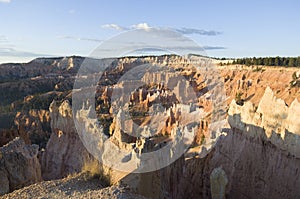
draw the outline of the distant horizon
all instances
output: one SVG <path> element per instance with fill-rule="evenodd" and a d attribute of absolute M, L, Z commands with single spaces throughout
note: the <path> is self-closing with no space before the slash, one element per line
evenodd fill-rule
<path fill-rule="evenodd" d="M 77 55 L 56 56 L 56 55 L 54 56 L 44 56 L 32 58 L 28 58 L 27 60 L 21 61 L 16 61 L 0 62 L 0 65 L 5 64 L 21 64 L 28 63 L 34 60 L 39 59 L 52 59 L 69 58 L 74 57 L 89 58 L 93 58 L 98 59 L 94 57 L 93 57 Z M 216 57 L 199 55 L 195 54 L 196 56 L 200 56 L 207 57 L 211 59 L 220 60 L 233 60 L 250 58 L 250 59 L 255 57 L 256 58 L 274 58 L 278 57 L 283 58 L 296 58 L 300 57 L 300 55 L 298 56 L 262 56 L 236 57 Z M 145 57 L 158 56 L 173 55 L 177 55 L 175 54 L 160 54 L 154 55 L 156 54 L 152 54 L 148 55 L 134 55 L 115 57 L 110 57 L 113 58 L 134 57 Z"/>

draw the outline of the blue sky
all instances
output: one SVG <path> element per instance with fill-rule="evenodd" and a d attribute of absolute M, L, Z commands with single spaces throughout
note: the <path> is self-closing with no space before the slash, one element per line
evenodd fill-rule
<path fill-rule="evenodd" d="M 180 31 L 195 41 L 201 46 L 207 47 L 206 54 L 210 56 L 225 57 L 266 56 L 300 56 L 300 50 L 300 28 L 299 24 L 300 18 L 300 1 L 282 1 L 278 0 L 268 1 L 257 0 L 245 1 L 217 0 L 195 1 L 131 0 L 109 0 L 102 1 L 98 0 L 0 0 L 0 62 L 26 61 L 36 57 L 47 56 L 89 55 L 103 41 L 128 29 L 153 27 L 170 28 Z"/>

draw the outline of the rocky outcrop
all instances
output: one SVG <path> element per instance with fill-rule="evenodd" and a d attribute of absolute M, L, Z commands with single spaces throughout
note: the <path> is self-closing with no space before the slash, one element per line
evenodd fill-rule
<path fill-rule="evenodd" d="M 45 148 L 45 147 L 50 135 L 50 120 L 49 111 L 45 110 L 40 110 L 32 109 L 28 111 L 17 112 L 13 120 L 14 124 L 10 129 L 0 129 L 0 147 L 6 144 L 10 141 L 17 137 L 22 138 L 26 144 L 36 144 L 40 146 L 40 148 Z"/>
<path fill-rule="evenodd" d="M 0 195 L 4 194 L 31 184 L 38 182 L 42 180 L 41 173 L 40 165 L 39 161 L 37 157 L 38 153 L 38 145 L 26 145 L 24 141 L 20 138 L 16 138 L 10 142 L 6 145 L 0 148 Z"/>
<path fill-rule="evenodd" d="M 299 104 L 296 99 L 288 108 L 283 101 L 276 98 L 271 90 L 267 88 L 257 108 L 250 102 L 245 103 L 243 106 L 237 105 L 234 100 L 229 107 L 229 119 L 230 129 L 224 129 L 225 135 L 221 136 L 212 151 L 207 154 L 204 158 L 193 158 L 182 161 L 178 161 L 161 171 L 164 173 L 184 173 L 180 178 L 169 177 L 172 182 L 166 182 L 164 176 L 170 175 L 160 175 L 160 181 L 166 189 L 157 192 L 159 198 L 164 191 L 168 191 L 172 198 L 211 198 L 216 194 L 214 186 L 216 184 L 212 178 L 217 168 L 222 168 L 221 175 L 217 175 L 224 181 L 217 187 L 223 187 L 222 196 L 224 193 L 226 198 L 300 198 L 300 192 L 299 188 L 300 180 L 300 162 L 299 151 L 300 141 L 298 132 L 299 128 L 298 120 L 293 122 L 289 119 L 299 116 Z M 176 192 L 179 186 L 181 191 Z"/>
<path fill-rule="evenodd" d="M 22 133 L 24 134 L 20 134 L 17 130 L 13 129 L 0 129 L 0 147 L 1 147 L 8 143 L 17 137 L 19 137 L 23 139 L 24 140 L 26 140 L 26 143 L 29 143 L 29 139 L 28 134 L 27 134 L 23 132 Z"/>
<path fill-rule="evenodd" d="M 218 67 L 222 77 L 223 77 L 226 94 L 228 98 L 227 102 L 230 104 L 233 99 L 234 99 L 239 92 L 241 94 L 241 98 L 246 101 L 250 101 L 257 106 L 265 92 L 266 88 L 269 87 L 273 90 L 275 96 L 285 101 L 286 104 L 290 105 L 295 98 L 298 98 L 298 102 L 300 99 L 300 93 L 299 88 L 295 87 L 291 87 L 291 81 L 293 81 L 293 73 L 299 73 L 299 69 L 295 67 L 286 68 L 282 67 L 270 67 L 262 66 L 259 71 L 254 67 L 231 65 L 233 66 L 228 66 Z"/>
<path fill-rule="evenodd" d="M 247 102 L 242 106 L 237 105 L 234 100 L 231 104 L 228 112 L 229 116 L 229 123 L 233 129 L 237 129 L 245 133 L 245 135 L 253 137 L 263 137 L 272 143 L 277 148 L 298 158 L 300 158 L 300 120 L 298 119 L 300 116 L 300 104 L 296 98 L 289 107 L 286 104 L 283 100 L 276 98 L 272 90 L 268 86 L 258 106 L 257 107 L 250 102 Z M 258 127 L 263 130 L 257 131 L 257 126 Z"/>
<path fill-rule="evenodd" d="M 10 64 L 0 64 L 0 69 L 1 71 L 0 76 L 0 80 L 8 80 L 17 79 L 30 78 L 48 74 L 64 73 L 68 72 L 69 73 L 76 72 L 85 58 L 83 57 L 71 56 L 73 57 L 68 57 L 46 58 L 39 58 L 35 59 L 28 63 L 20 64 L 8 63 Z"/>
<path fill-rule="evenodd" d="M 241 131 L 235 129 L 219 140 L 214 149 L 207 156 L 202 159 L 190 159 L 184 162 L 182 168 L 185 176 L 174 183 L 181 188 L 179 193 L 173 193 L 174 198 L 181 198 L 185 197 L 192 198 L 212 198 L 212 191 L 210 176 L 215 168 L 222 167 L 228 180 L 225 190 L 225 198 L 299 198 L 300 193 L 297 185 L 299 184 L 299 159 L 293 156 L 285 154 L 285 152 L 278 149 L 266 139 L 258 138 L 253 138 L 245 136 Z M 256 131 L 263 131 L 258 126 Z"/>
<path fill-rule="evenodd" d="M 228 182 L 228 180 L 226 174 L 222 168 L 217 168 L 213 170 L 210 176 L 210 180 L 211 192 L 212 199 L 225 199 L 225 192 L 226 186 Z"/>
<path fill-rule="evenodd" d="M 80 172 L 84 165 L 86 163 L 94 159 L 88 152 L 83 145 L 76 131 L 73 119 L 71 106 L 68 101 L 64 101 L 60 106 L 57 102 L 53 101 L 50 106 L 50 110 L 51 124 L 52 133 L 45 150 L 42 156 L 42 171 L 44 180 L 58 179 L 64 177 L 68 175 L 76 172 Z"/>
<path fill-rule="evenodd" d="M 38 144 L 41 148 L 45 148 L 47 142 L 49 138 L 50 132 L 50 118 L 49 111 L 45 110 L 39 110 L 31 109 L 33 110 L 29 110 L 27 113 L 21 112 L 17 113 L 14 121 L 17 131 L 19 135 L 25 135 L 21 137 L 23 138 L 25 142 L 29 143 Z"/>

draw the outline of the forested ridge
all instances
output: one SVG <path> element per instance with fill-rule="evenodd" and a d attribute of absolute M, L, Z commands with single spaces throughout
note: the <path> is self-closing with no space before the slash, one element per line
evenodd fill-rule
<path fill-rule="evenodd" d="M 241 64 L 250 66 L 251 65 L 255 65 L 272 66 L 276 66 L 295 67 L 300 67 L 300 56 L 298 57 L 282 57 L 276 56 L 278 57 L 262 57 L 242 58 L 234 59 L 232 63 L 233 64 Z"/>

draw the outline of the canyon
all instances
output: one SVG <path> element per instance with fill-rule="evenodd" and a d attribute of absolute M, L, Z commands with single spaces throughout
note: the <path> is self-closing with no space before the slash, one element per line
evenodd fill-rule
<path fill-rule="evenodd" d="M 96 72 L 89 76 L 88 70 L 97 70 L 91 66 L 99 60 L 79 57 L 53 58 L 40 58 L 26 64 L 10 64 L 0 65 L 1 108 L 0 149 L 1 194 L 4 198 L 17 197 L 43 197 L 49 188 L 53 195 L 68 197 L 100 196 L 110 198 L 125 194 L 124 198 L 259 198 L 300 198 L 300 192 L 300 89 L 291 83 L 294 77 L 299 78 L 300 72 L 299 68 L 262 67 L 258 69 L 254 67 L 239 65 L 215 66 L 202 57 L 192 56 L 188 58 L 170 55 L 168 56 L 128 57 L 118 58 L 108 62 L 108 66 L 97 83 L 80 90 L 76 90 L 76 80 L 79 86 L 85 84 Z M 156 163 L 153 159 L 143 159 L 144 155 L 161 151 L 161 156 L 169 160 Z M 85 90 L 93 87 L 95 92 L 93 101 L 79 99 L 90 92 Z M 81 172 L 91 173 L 96 166 L 98 177 L 81 177 L 87 174 Z M 77 73 L 85 62 L 90 64 L 79 78 Z M 76 182 L 82 183 L 93 191 L 80 190 L 80 186 L 76 186 Z M 65 187 L 59 192 L 53 189 L 54 183 Z M 124 168 L 119 165 L 121 157 L 125 157 Z M 185 148 L 174 153 L 177 146 Z M 193 60 L 201 66 L 195 69 Z M 181 143 L 184 137 L 189 143 Z M 4 95 L 13 91 L 18 94 Z M 191 139 L 183 136 L 192 134 Z M 75 90 L 71 91 L 75 81 Z M 122 153 L 115 153 L 120 148 Z M 141 167 L 148 171 L 144 173 Z M 73 191 L 67 192 L 68 187 Z M 74 186 L 79 190 L 72 190 Z M 81 122 L 86 125 L 77 125 Z M 31 193 L 30 189 L 37 190 Z"/>

